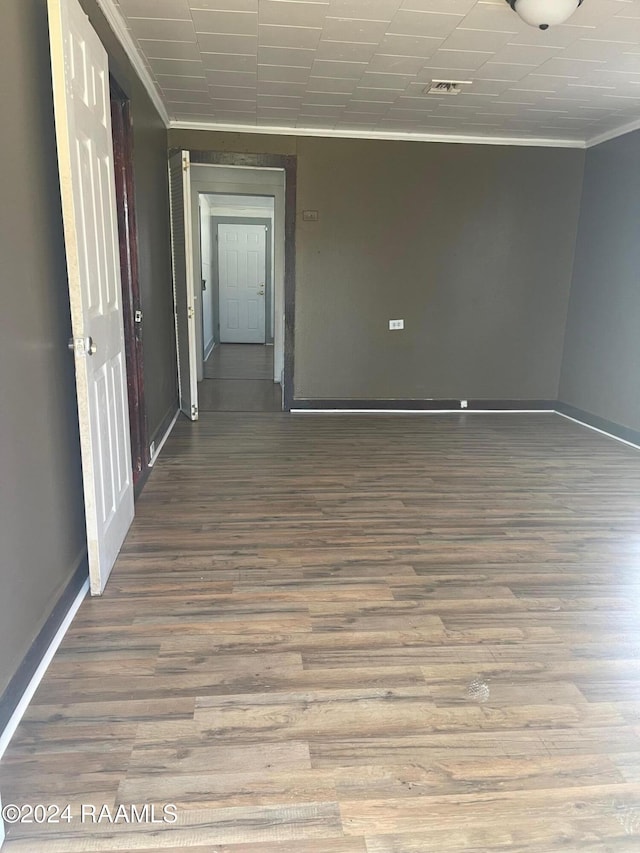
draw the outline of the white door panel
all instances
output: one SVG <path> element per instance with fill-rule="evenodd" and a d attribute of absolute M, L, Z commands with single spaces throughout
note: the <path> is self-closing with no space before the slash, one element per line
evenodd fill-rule
<path fill-rule="evenodd" d="M 220 343 L 265 343 L 266 239 L 266 229 L 264 225 L 220 224 L 218 228 L 218 258 L 220 317 Z"/>
<path fill-rule="evenodd" d="M 90 577 L 92 594 L 101 594 L 133 517 L 134 509 L 118 240 L 116 213 L 107 54 L 77 0 L 48 0 L 54 103 L 77 390 Z"/>
<path fill-rule="evenodd" d="M 193 259 L 192 208 L 191 195 L 189 151 L 181 151 L 172 155 L 169 162 L 171 228 L 174 292 L 180 409 L 192 420 L 198 420 L 197 361 L 197 337 Z"/>

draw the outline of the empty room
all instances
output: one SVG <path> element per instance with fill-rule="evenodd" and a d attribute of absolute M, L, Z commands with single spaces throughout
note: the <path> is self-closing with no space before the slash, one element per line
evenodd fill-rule
<path fill-rule="evenodd" d="M 6 0 L 1 9 L 5 157 L 1 172 L 0 501 L 0 844 L 3 853 L 180 853 L 539 853 L 640 850 L 640 0 Z"/>

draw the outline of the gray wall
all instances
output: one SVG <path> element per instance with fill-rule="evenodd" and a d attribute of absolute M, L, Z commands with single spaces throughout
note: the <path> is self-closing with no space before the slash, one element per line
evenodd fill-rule
<path fill-rule="evenodd" d="M 576 150 L 281 137 L 252 136 L 174 130 L 168 135 L 172 147 L 298 154 L 295 393 L 299 398 L 451 398 L 556 399 L 579 206 L 584 153 Z M 302 222 L 300 211 L 307 208 L 319 210 L 319 222 Z M 405 332 L 388 332 L 388 319 L 404 318 Z"/>
<path fill-rule="evenodd" d="M 71 333 L 57 167 L 49 58 L 46 0 L 10 0 L 3 4 L 0 70 L 3 81 L 3 156 L 0 162 L 0 393 L 0 691 L 1 695 L 86 552 L 73 359 L 65 346 Z M 136 188 L 140 234 L 141 275 L 146 319 L 145 345 L 147 392 L 151 430 L 176 402 L 175 365 L 168 239 L 166 160 L 166 133 L 146 96 L 133 81 L 125 59 L 118 53 L 120 81 L 130 89 L 136 132 Z M 87 2 L 102 37 L 111 44 L 92 3 Z"/>
<path fill-rule="evenodd" d="M 617 138 L 587 151 L 583 195 L 561 377 L 560 400 L 572 406 L 625 427 L 640 431 L 640 131 Z"/>
<path fill-rule="evenodd" d="M 70 334 L 65 258 L 52 118 L 47 21 L 43 3 L 36 0 L 13 0 L 3 5 L 3 48 L 0 52 L 0 74 L 7 84 L 3 86 L 3 156 L 0 161 L 0 251 L 2 280 L 0 294 L 0 544 L 0 694 L 5 687 L 84 554 L 86 548 L 73 361 L 65 345 Z"/>

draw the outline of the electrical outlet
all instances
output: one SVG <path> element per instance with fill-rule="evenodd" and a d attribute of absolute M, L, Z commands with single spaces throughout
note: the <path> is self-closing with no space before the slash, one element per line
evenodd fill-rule
<path fill-rule="evenodd" d="M 466 400 L 460 400 L 460 403 L 461 409 L 466 409 L 468 406 L 468 401 Z"/>
<path fill-rule="evenodd" d="M 389 320 L 389 330 L 404 330 L 404 319 L 395 319 L 393 320 Z"/>

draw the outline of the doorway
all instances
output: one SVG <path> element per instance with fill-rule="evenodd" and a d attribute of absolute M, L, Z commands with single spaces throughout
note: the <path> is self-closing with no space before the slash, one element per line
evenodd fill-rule
<path fill-rule="evenodd" d="M 201 411 L 279 411 L 282 407 L 281 385 L 274 376 L 274 233 L 275 199 L 273 195 L 260 196 L 201 193 L 199 199 L 199 225 L 203 366 L 198 392 Z"/>
<path fill-rule="evenodd" d="M 276 155 L 243 155 L 230 153 L 174 151 L 170 155 L 174 289 L 181 398 L 181 410 L 192 419 L 197 419 L 199 410 L 207 408 L 230 410 L 289 410 L 293 395 L 293 337 L 295 258 L 295 217 L 296 157 Z M 221 235 L 239 237 L 243 229 L 219 227 L 251 224 L 261 227 L 265 248 L 265 260 L 252 261 L 256 266 L 254 278 L 245 288 L 254 289 L 223 305 L 229 289 L 224 270 L 221 278 L 218 251 Z M 234 379 L 210 375 L 211 363 L 224 357 L 222 346 L 271 346 L 270 380 L 256 377 L 256 370 L 264 370 L 270 358 L 257 359 L 243 380 L 236 375 L 240 364 L 248 359 L 228 356 L 217 367 L 227 373 L 229 361 L 234 362 Z M 240 396 L 238 385 L 232 395 L 227 383 L 223 403 L 202 382 L 272 382 L 251 400 L 247 384 Z M 239 210 L 213 210 L 211 203 L 225 198 L 245 207 L 239 222 L 232 221 Z M 262 205 L 249 211 L 250 197 L 262 199 Z M 265 210 L 265 204 L 273 205 L 272 211 Z M 258 272 L 265 264 L 264 278 Z M 254 237 L 258 240 L 259 231 L 254 228 Z"/>
<path fill-rule="evenodd" d="M 132 469 L 135 494 L 139 494 L 149 469 L 148 429 L 144 390 L 142 323 L 143 316 L 138 273 L 138 248 L 133 161 L 132 123 L 129 98 L 110 74 L 109 84 L 114 164 L 115 192 L 122 291 L 122 312 L 124 335 Z"/>

